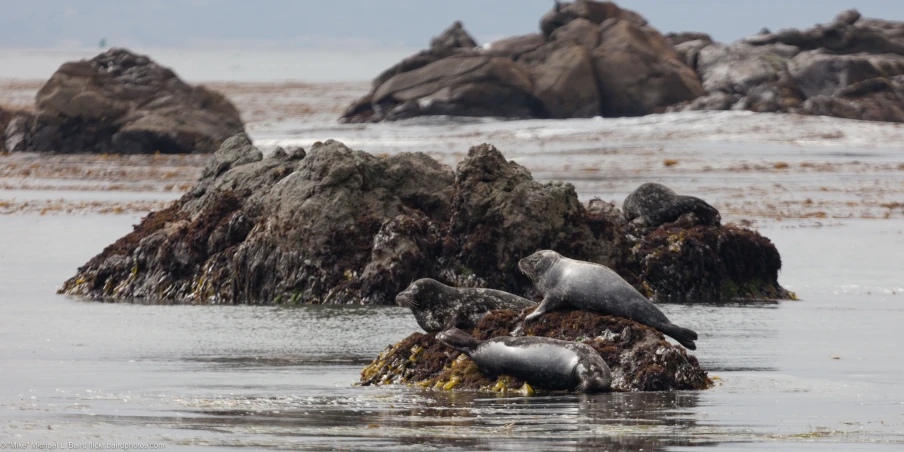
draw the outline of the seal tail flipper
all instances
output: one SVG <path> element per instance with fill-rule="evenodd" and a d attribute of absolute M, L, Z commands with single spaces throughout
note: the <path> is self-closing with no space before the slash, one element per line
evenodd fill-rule
<path fill-rule="evenodd" d="M 658 329 L 663 333 L 673 338 L 683 346 L 690 350 L 696 350 L 696 346 L 694 342 L 698 337 L 697 333 L 689 329 L 680 327 L 669 322 L 668 324 L 662 324 Z"/>
<path fill-rule="evenodd" d="M 442 343 L 452 348 L 468 355 L 479 345 L 479 341 L 469 334 L 457 328 L 451 328 L 437 334 L 436 338 Z"/>

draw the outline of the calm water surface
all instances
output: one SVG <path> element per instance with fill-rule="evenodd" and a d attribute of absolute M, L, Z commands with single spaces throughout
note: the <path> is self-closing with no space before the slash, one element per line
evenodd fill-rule
<path fill-rule="evenodd" d="M 851 221 L 840 227 L 782 228 L 779 223 L 762 228 L 781 250 L 785 262 L 781 280 L 805 301 L 716 307 L 708 305 L 662 306 L 671 318 L 700 332 L 697 356 L 719 383 L 705 392 L 506 397 L 484 394 L 449 394 L 409 389 L 354 387 L 360 369 L 385 347 L 418 330 L 413 318 L 400 308 L 320 307 L 276 308 L 135 305 L 86 302 L 55 295 L 54 290 L 96 252 L 131 229 L 138 216 L 33 216 L 0 217 L 0 310 L 4 324 L 0 336 L 0 441 L 127 441 L 164 442 L 171 448 L 200 446 L 364 450 L 524 450 L 528 449 L 677 450 L 707 446 L 731 450 L 777 449 L 810 450 L 898 449 L 904 446 L 904 392 L 898 330 L 904 322 L 904 280 L 898 258 L 904 247 L 904 221 Z"/>
<path fill-rule="evenodd" d="M 749 215 L 767 200 L 798 204 L 805 199 L 845 201 L 882 200 L 904 192 L 899 129 L 886 124 L 733 112 L 700 112 L 609 120 L 529 121 L 450 121 L 430 118 L 394 124 L 364 125 L 287 121 L 253 131 L 255 143 L 269 148 L 333 138 L 375 154 L 419 150 L 453 166 L 473 144 L 490 141 L 541 179 L 573 180 L 581 198 L 621 199 L 643 181 L 656 180 L 684 193 L 700 195 L 736 218 L 756 217 L 763 233 L 775 242 L 784 260 L 781 281 L 804 301 L 760 304 L 661 306 L 671 319 L 700 333 L 696 355 L 718 384 L 712 390 L 697 392 L 500 397 L 495 395 L 354 386 L 361 368 L 387 346 L 419 329 L 408 312 L 399 308 L 152 306 L 87 302 L 55 295 L 56 289 L 81 265 L 140 221 L 134 215 L 0 215 L 0 447 L 9 442 L 164 442 L 168 448 L 258 448 L 312 450 L 700 450 L 790 450 L 797 451 L 904 450 L 904 362 L 901 358 L 899 329 L 904 325 L 904 220 L 898 212 L 889 220 L 827 220 L 822 228 L 816 221 L 762 221 L 771 214 Z M 174 68 L 189 81 L 364 80 L 411 52 L 407 49 L 351 55 L 325 51 L 306 53 L 137 49 Z M 45 79 L 62 61 L 95 55 L 96 50 L 35 52 L 7 48 L 0 59 L 18 62 L 0 70 L 0 77 Z M 169 200 L 177 195 L 166 193 L 81 192 L 25 189 L 0 191 L 0 200 Z M 771 166 L 777 162 L 834 164 L 832 171 L 752 172 L 735 168 L 743 162 Z M 885 210 L 874 206 L 851 208 L 829 204 L 820 210 L 876 214 Z M 661 165 L 665 158 L 681 161 L 674 169 Z"/>

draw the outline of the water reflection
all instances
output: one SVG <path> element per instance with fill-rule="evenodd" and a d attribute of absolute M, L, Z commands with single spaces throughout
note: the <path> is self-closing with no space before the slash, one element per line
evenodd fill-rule
<path fill-rule="evenodd" d="M 281 446 L 306 449 L 352 442 L 362 450 L 377 450 L 386 444 L 367 440 L 392 437 L 393 449 L 429 445 L 448 450 L 546 450 L 553 446 L 558 450 L 661 450 L 665 447 L 702 443 L 683 433 L 695 429 L 697 421 L 693 413 L 699 402 L 699 394 L 690 392 L 583 394 L 551 394 L 528 397 L 501 396 L 472 392 L 439 392 L 393 388 L 337 388 L 344 396 L 293 399 L 289 398 L 253 398 L 222 399 L 210 405 L 248 405 L 249 409 L 225 409 L 207 406 L 189 410 L 190 421 L 182 420 L 180 428 L 225 432 L 242 435 L 265 433 L 286 440 Z M 270 439 L 258 444 L 249 438 L 245 445 L 273 446 Z"/>

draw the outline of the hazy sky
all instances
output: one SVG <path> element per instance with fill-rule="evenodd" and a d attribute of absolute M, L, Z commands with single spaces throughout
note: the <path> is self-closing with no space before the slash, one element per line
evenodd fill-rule
<path fill-rule="evenodd" d="M 4 0 L 0 22 L 0 47 L 96 47 L 102 37 L 112 46 L 172 47 L 217 46 L 255 47 L 264 46 L 359 46 L 423 48 L 435 34 L 457 19 L 462 20 L 467 30 L 481 43 L 502 37 L 537 31 L 539 17 L 553 5 L 550 0 L 158 0 Z M 855 6 L 866 16 L 904 20 L 904 0 L 625 0 L 617 3 L 642 14 L 661 31 L 704 31 L 721 41 L 732 41 L 754 33 L 763 28 L 804 27 L 831 20 L 837 12 Z"/>

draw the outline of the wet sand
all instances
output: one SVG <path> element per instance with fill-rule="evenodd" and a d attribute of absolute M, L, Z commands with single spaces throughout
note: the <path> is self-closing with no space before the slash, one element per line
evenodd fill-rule
<path fill-rule="evenodd" d="M 527 398 L 468 393 L 445 393 L 394 387 L 354 387 L 360 369 L 385 347 L 418 329 L 412 317 L 402 308 L 318 307 L 276 308 L 132 305 L 87 302 L 54 295 L 56 289 L 93 255 L 132 229 L 146 210 L 171 202 L 193 183 L 207 159 L 203 156 L 48 156 L 28 154 L 0 156 L 0 306 L 7 322 L 0 335 L 0 441 L 132 441 L 187 446 L 378 450 L 638 450 L 684 450 L 703 446 L 724 450 L 896 450 L 904 446 L 904 362 L 898 359 L 898 330 L 904 322 L 904 286 L 899 259 L 904 247 L 904 127 L 890 124 L 732 112 L 693 113 L 607 120 L 531 121 L 450 121 L 431 118 L 381 125 L 340 125 L 332 121 L 352 97 L 367 89 L 364 84 L 222 84 L 245 116 L 251 136 L 264 150 L 334 138 L 377 155 L 421 150 L 452 166 L 474 145 L 489 141 L 540 179 L 572 181 L 581 197 L 621 201 L 636 185 L 653 180 L 708 200 L 723 212 L 724 220 L 750 224 L 775 242 L 784 259 L 781 282 L 803 301 L 730 305 L 661 305 L 668 316 L 701 333 L 696 355 L 718 383 L 711 391 L 654 394 L 541 395 Z M 4 90 L 0 102 L 11 103 L 25 94 Z M 46 210 L 31 205 L 70 206 Z"/>
<path fill-rule="evenodd" d="M 653 180 L 705 198 L 731 220 L 786 220 L 798 225 L 831 225 L 844 218 L 885 219 L 904 217 L 904 125 L 789 115 L 740 112 L 692 112 L 635 118 L 540 121 L 453 120 L 426 117 L 397 123 L 348 125 L 335 121 L 348 104 L 367 89 L 367 83 L 216 83 L 210 85 L 228 95 L 240 109 L 250 135 L 266 153 L 278 145 L 310 147 L 313 142 L 333 139 L 379 156 L 403 152 L 424 152 L 453 167 L 471 146 L 485 142 L 495 144 L 507 157 L 527 167 L 538 180 L 563 180 L 573 183 L 584 201 L 596 197 L 619 202 L 638 185 Z M 19 190 L 67 190 L 160 192 L 164 201 L 190 187 L 199 176 L 207 156 L 59 156 L 16 154 L 0 158 L 0 202 L 11 202 Z M 0 103 L 13 104 L 34 95 L 40 83 L 8 79 L 0 84 Z M 118 206 L 108 203 L 109 212 L 137 212 L 125 202 Z M 14 205 L 0 212 L 34 211 L 31 207 Z M 66 205 L 62 212 L 98 211 Z"/>

